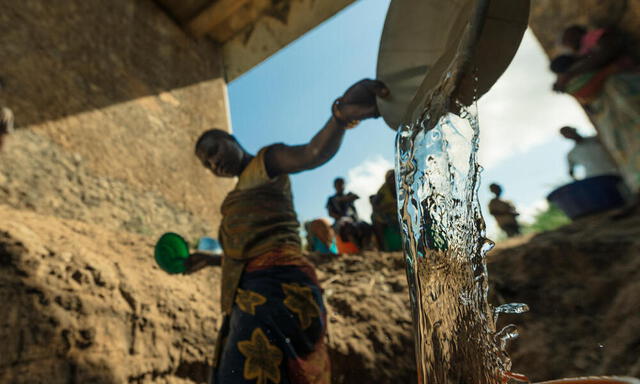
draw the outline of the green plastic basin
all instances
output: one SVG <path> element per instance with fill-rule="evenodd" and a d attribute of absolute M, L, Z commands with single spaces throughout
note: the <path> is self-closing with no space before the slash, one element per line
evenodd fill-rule
<path fill-rule="evenodd" d="M 161 269 L 170 274 L 178 274 L 183 273 L 186 269 L 184 262 L 189 256 L 189 247 L 187 242 L 180 235 L 170 232 L 162 235 L 155 245 L 154 255 L 156 262 Z"/>

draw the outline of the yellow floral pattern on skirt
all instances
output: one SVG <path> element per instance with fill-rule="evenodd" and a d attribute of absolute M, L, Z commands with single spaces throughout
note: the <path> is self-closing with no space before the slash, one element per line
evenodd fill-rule
<path fill-rule="evenodd" d="M 275 346 L 271 344 L 262 329 L 256 328 L 253 332 L 250 341 L 240 341 L 237 345 L 238 349 L 245 357 L 243 375 L 245 380 L 250 380 L 257 379 L 256 384 L 267 384 L 267 379 L 277 384 L 281 382 L 280 367 L 283 357 L 283 353 Z"/>
<path fill-rule="evenodd" d="M 289 284 L 283 283 L 282 288 L 286 295 L 284 302 L 286 307 L 298 316 L 302 329 L 307 329 L 312 323 L 313 318 L 316 318 L 320 316 L 321 310 L 316 302 L 310 287 L 296 284 Z"/>
<path fill-rule="evenodd" d="M 238 288 L 236 296 L 235 302 L 241 310 L 251 315 L 255 315 L 255 311 L 257 306 L 265 304 L 267 300 L 264 296 L 250 290 L 246 290 Z"/>

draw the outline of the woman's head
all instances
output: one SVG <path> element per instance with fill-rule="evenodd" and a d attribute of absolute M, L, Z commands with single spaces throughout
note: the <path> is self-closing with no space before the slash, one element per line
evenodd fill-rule
<path fill-rule="evenodd" d="M 232 177 L 239 176 L 243 169 L 248 155 L 233 136 L 226 132 L 219 129 L 212 129 L 203 133 L 196 142 L 195 149 L 195 153 L 205 168 L 211 170 L 216 176 L 223 177 Z"/>

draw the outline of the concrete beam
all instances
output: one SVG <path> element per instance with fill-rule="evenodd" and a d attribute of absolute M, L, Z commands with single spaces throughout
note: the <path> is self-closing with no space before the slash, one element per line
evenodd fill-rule
<path fill-rule="evenodd" d="M 220 43 L 224 43 L 228 41 L 238 34 L 247 29 L 268 12 L 272 5 L 272 0 L 253 0 L 248 3 L 236 11 L 236 12 L 210 31 L 208 34 L 213 40 Z"/>
<path fill-rule="evenodd" d="M 190 21 L 187 26 L 187 30 L 195 37 L 201 37 L 223 22 L 241 8 L 252 1 L 250 0 L 220 0 L 206 8 Z"/>
<path fill-rule="evenodd" d="M 292 0 L 280 9 L 267 12 L 258 19 L 248 30 L 233 37 L 223 45 L 223 52 L 225 71 L 227 81 L 231 81 L 252 68 L 307 32 L 336 14 L 355 0 Z"/>

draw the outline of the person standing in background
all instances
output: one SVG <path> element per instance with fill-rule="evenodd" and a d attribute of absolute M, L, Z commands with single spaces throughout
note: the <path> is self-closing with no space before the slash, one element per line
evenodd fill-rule
<path fill-rule="evenodd" d="M 397 195 L 395 181 L 395 174 L 394 170 L 388 170 L 385 175 L 385 181 L 376 194 L 371 198 L 372 210 L 372 223 L 377 240 L 381 251 L 397 251 L 401 250 L 402 246 L 400 231 L 400 226 L 398 218 Z"/>
<path fill-rule="evenodd" d="M 489 202 L 489 211 L 491 215 L 493 215 L 499 227 L 506 233 L 508 237 L 513 237 L 520 234 L 520 226 L 516 219 L 519 214 L 515 209 L 512 203 L 502 199 L 501 200 L 502 190 L 501 186 L 493 182 L 488 189 L 496 196 Z"/>

